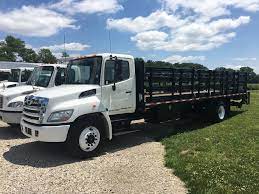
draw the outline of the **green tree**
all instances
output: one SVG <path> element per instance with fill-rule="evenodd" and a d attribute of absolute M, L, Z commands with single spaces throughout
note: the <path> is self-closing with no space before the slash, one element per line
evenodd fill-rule
<path fill-rule="evenodd" d="M 219 67 L 218 67 L 214 70 L 219 71 L 225 71 L 234 72 L 235 70 L 231 68 Z"/>
<path fill-rule="evenodd" d="M 251 83 L 256 83 L 257 76 L 255 72 L 253 71 L 255 70 L 249 67 L 241 67 L 240 70 L 240 72 L 248 73 L 248 82 Z"/>
<path fill-rule="evenodd" d="M 5 39 L 5 40 L 7 47 L 12 51 L 10 52 L 15 52 L 19 54 L 21 50 L 25 48 L 25 42 L 18 38 L 16 38 L 12 36 L 7 36 Z"/>
<path fill-rule="evenodd" d="M 17 60 L 17 56 L 21 57 L 23 62 L 38 62 L 38 57 L 35 51 L 31 49 L 26 48 L 25 46 L 25 42 L 18 38 L 16 38 L 12 36 L 7 36 L 4 42 L 3 40 L 0 44 L 0 60 L 3 61 L 11 61 L 15 62 Z"/>
<path fill-rule="evenodd" d="M 57 63 L 57 59 L 56 58 L 49 49 L 41 49 L 38 54 L 39 62 L 50 64 Z"/>
<path fill-rule="evenodd" d="M 195 63 L 176 63 L 172 65 L 174 66 L 172 67 L 176 68 L 191 69 L 207 70 L 209 69 L 203 65 Z"/>
<path fill-rule="evenodd" d="M 22 57 L 23 61 L 31 63 L 37 63 L 39 60 L 39 58 L 36 52 L 32 49 L 25 48 L 21 50 L 19 55 Z"/>
<path fill-rule="evenodd" d="M 2 41 L 1 43 L 0 41 L 0 60 L 3 61 L 16 61 L 16 56 L 14 52 L 13 52 L 11 47 L 7 45 L 7 42 L 6 41 Z"/>
<path fill-rule="evenodd" d="M 195 63 L 177 63 L 173 64 L 168 62 L 160 61 L 156 61 L 148 60 L 145 64 L 146 67 L 150 67 L 165 68 L 177 68 L 181 69 L 179 68 L 186 69 L 194 69 L 192 68 L 196 69 L 207 70 L 209 69 L 203 65 Z"/>
<path fill-rule="evenodd" d="M 62 58 L 69 57 L 69 54 L 65 51 L 63 51 L 62 54 Z"/>

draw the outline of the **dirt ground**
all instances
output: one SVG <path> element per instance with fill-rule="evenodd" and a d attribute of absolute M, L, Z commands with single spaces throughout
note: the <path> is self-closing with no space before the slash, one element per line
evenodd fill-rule
<path fill-rule="evenodd" d="M 117 136 L 111 142 L 107 143 L 102 153 L 97 157 L 82 161 L 71 158 L 64 153 L 64 144 L 54 143 L 44 143 L 36 142 L 23 136 L 20 132 L 18 128 L 12 128 L 0 121 L 0 193 L 186 193 L 187 191 L 183 183 L 178 177 L 174 176 L 172 171 L 164 167 L 164 149 L 161 143 L 157 142 L 145 132 L 141 131 L 125 135 Z M 137 129 L 141 129 L 145 128 L 145 124 L 141 123 L 137 125 Z"/>

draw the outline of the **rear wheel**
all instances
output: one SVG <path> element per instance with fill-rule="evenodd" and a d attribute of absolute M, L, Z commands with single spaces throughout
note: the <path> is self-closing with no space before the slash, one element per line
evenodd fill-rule
<path fill-rule="evenodd" d="M 218 119 L 220 120 L 224 120 L 226 113 L 226 111 L 224 105 L 220 105 L 219 107 L 218 105 L 218 112 L 217 110 L 218 115 Z"/>
<path fill-rule="evenodd" d="M 98 120 L 91 118 L 90 118 L 78 121 L 70 128 L 67 141 L 66 144 L 69 154 L 75 157 L 82 158 L 86 158 L 96 156 L 99 151 L 103 142 L 103 131 L 102 127 L 99 123 Z"/>
<path fill-rule="evenodd" d="M 222 101 L 218 103 L 215 107 L 214 113 L 213 114 L 215 115 L 213 115 L 216 120 L 216 122 L 220 122 L 226 119 L 226 118 L 228 114 L 228 107 L 227 103 L 226 103 Z"/>

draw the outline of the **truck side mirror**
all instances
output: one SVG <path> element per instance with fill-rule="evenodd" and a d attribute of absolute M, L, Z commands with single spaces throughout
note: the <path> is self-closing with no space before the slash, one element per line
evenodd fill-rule
<path fill-rule="evenodd" d="M 116 85 L 114 81 L 112 88 L 113 91 L 117 90 L 116 89 Z"/>

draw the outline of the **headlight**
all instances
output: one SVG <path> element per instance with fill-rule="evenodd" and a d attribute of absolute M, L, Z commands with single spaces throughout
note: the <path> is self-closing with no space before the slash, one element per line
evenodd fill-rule
<path fill-rule="evenodd" d="M 21 101 L 17 101 L 19 102 L 13 102 L 9 104 L 8 103 L 8 107 L 16 108 L 23 107 L 23 102 Z"/>
<path fill-rule="evenodd" d="M 57 122 L 66 121 L 70 119 L 73 113 L 73 110 L 65 110 L 63 111 L 59 111 L 51 113 L 51 114 L 48 119 L 48 122 Z"/>

